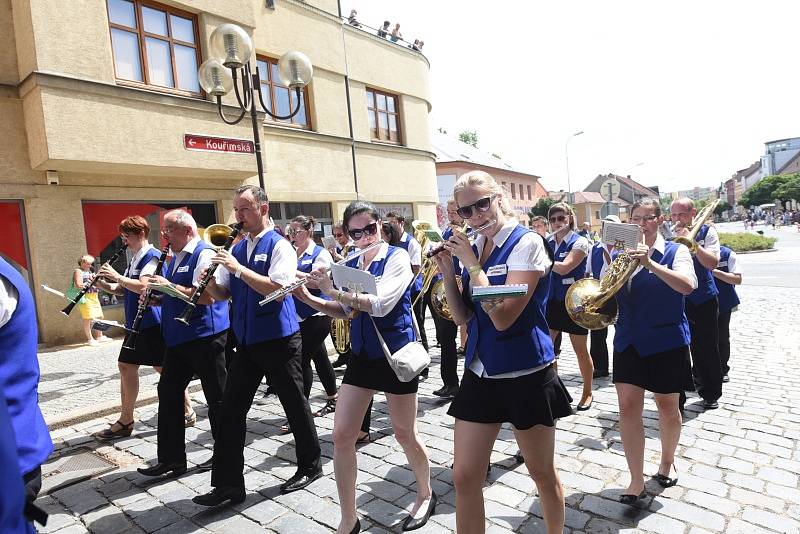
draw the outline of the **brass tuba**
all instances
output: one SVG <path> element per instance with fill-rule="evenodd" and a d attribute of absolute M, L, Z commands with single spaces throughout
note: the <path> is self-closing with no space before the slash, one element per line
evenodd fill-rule
<path fill-rule="evenodd" d="M 348 319 L 333 318 L 331 321 L 331 325 L 330 332 L 336 352 L 341 355 L 347 353 L 350 349 L 350 320 Z"/>
<path fill-rule="evenodd" d="M 720 203 L 720 199 L 716 199 L 716 200 L 708 204 L 699 211 L 693 219 L 691 224 L 686 228 L 690 231 L 688 236 L 679 236 L 672 239 L 676 243 L 685 245 L 689 250 L 692 255 L 696 254 L 698 245 L 695 239 L 696 235 L 709 218 L 713 217 L 713 212 Z"/>
<path fill-rule="evenodd" d="M 590 330 L 602 329 L 616 322 L 618 311 L 617 304 L 613 297 L 620 290 L 637 268 L 639 261 L 622 251 L 609 266 L 608 271 L 599 281 L 593 278 L 585 278 L 578 280 L 570 286 L 566 293 L 565 302 L 567 312 L 571 319 L 581 326 Z"/>

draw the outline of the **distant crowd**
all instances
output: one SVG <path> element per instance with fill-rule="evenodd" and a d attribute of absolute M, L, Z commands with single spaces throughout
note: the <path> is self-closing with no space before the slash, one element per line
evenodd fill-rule
<path fill-rule="evenodd" d="M 744 220 L 745 229 L 749 228 L 753 229 L 757 221 L 762 221 L 765 227 L 770 225 L 775 229 L 779 229 L 783 226 L 788 226 L 795 225 L 799 233 L 800 231 L 800 210 L 786 210 L 782 212 L 765 211 L 760 214 L 750 211 Z"/>
<path fill-rule="evenodd" d="M 394 27 L 390 29 L 391 25 L 390 21 L 386 20 L 380 29 L 371 28 L 359 22 L 357 16 L 357 10 L 352 9 L 348 18 L 348 24 L 357 28 L 368 28 L 376 31 L 376 35 L 381 38 L 387 39 L 392 42 L 400 44 L 399 41 L 406 43 L 408 48 L 417 51 L 421 51 L 424 45 L 424 41 L 416 39 L 411 44 L 404 40 L 401 32 L 399 23 L 395 23 Z"/>

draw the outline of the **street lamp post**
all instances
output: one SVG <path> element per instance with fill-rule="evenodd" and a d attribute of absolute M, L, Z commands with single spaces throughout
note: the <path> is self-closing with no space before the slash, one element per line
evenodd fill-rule
<path fill-rule="evenodd" d="M 575 133 L 568 137 L 565 143 L 565 152 L 566 172 L 567 176 L 568 196 L 568 202 L 570 205 L 574 203 L 573 197 L 570 180 L 569 159 L 568 151 L 569 147 L 569 142 L 575 137 L 583 134 L 585 132 L 581 130 Z"/>
<path fill-rule="evenodd" d="M 310 82 L 313 74 L 313 68 L 307 56 L 298 51 L 290 51 L 283 55 L 278 63 L 279 76 L 284 85 L 295 92 L 296 106 L 292 112 L 283 116 L 274 114 L 265 103 L 262 95 L 260 74 L 257 64 L 254 73 L 250 65 L 253 49 L 252 40 L 245 30 L 234 24 L 227 23 L 219 26 L 210 34 L 210 46 L 211 58 L 201 64 L 198 72 L 199 82 L 206 93 L 216 98 L 218 112 L 221 118 L 226 124 L 235 125 L 242 121 L 245 115 L 249 113 L 253 131 L 255 153 L 260 187 L 265 190 L 263 163 L 261 153 L 260 126 L 257 120 L 257 97 L 261 110 L 276 120 L 286 120 L 296 115 L 300 109 L 303 88 Z M 233 88 L 240 110 L 238 117 L 231 119 L 224 114 L 222 107 L 222 97 L 228 94 Z"/>

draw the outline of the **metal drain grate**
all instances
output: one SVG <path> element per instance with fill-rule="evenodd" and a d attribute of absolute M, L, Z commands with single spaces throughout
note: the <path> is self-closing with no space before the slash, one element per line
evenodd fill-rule
<path fill-rule="evenodd" d="M 116 469 L 117 465 L 87 448 L 77 450 L 72 454 L 58 458 L 42 466 L 42 475 L 43 479 L 42 492 L 49 493 L 68 486 L 107 472 Z"/>

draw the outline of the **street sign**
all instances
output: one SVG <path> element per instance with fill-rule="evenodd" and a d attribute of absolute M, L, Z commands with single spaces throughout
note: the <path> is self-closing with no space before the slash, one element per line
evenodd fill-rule
<path fill-rule="evenodd" d="M 218 137 L 199 134 L 184 133 L 184 146 L 186 150 L 195 151 L 218 152 L 241 154 L 253 154 L 255 150 L 253 141 L 243 139 Z"/>
<path fill-rule="evenodd" d="M 611 178 L 606 180 L 601 184 L 600 189 L 600 193 L 603 198 L 608 202 L 612 202 L 618 197 L 620 190 L 620 183 L 615 179 Z"/>
<path fill-rule="evenodd" d="M 609 215 L 614 215 L 619 216 L 619 205 L 609 202 L 605 202 L 601 207 L 601 219 L 602 219 Z"/>

